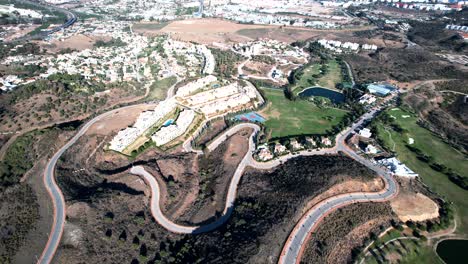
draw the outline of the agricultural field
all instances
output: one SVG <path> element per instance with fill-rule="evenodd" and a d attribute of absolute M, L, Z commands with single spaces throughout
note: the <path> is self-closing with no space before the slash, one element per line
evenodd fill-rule
<path fill-rule="evenodd" d="M 275 138 L 282 137 L 305 134 L 324 134 L 335 125 L 339 123 L 344 116 L 346 115 L 347 111 L 334 108 L 318 107 L 311 103 L 305 100 L 301 100 L 291 101 L 286 99 L 282 90 L 268 89 L 262 89 L 269 104 L 261 111 L 261 115 L 267 119 L 265 125 L 269 131 L 269 138 Z"/>
<path fill-rule="evenodd" d="M 414 140 L 414 144 L 408 145 L 418 149 L 426 155 L 432 157 L 433 160 L 460 175 L 465 175 L 468 168 L 468 163 L 466 163 L 466 156 L 453 148 L 427 130 L 421 127 L 417 123 L 417 118 L 412 113 L 399 109 L 392 109 L 387 112 L 401 128 L 403 132 L 398 132 L 391 128 L 384 125 L 381 121 L 376 124 L 377 132 L 379 139 L 386 148 L 397 153 L 398 159 L 403 162 L 413 170 L 419 174 L 423 181 L 434 191 L 454 204 L 456 210 L 457 226 L 457 233 L 464 234 L 468 234 L 468 201 L 466 198 L 466 190 L 449 180 L 447 175 L 430 167 L 429 163 L 420 159 L 416 153 L 412 151 L 407 147 L 410 138 Z"/>

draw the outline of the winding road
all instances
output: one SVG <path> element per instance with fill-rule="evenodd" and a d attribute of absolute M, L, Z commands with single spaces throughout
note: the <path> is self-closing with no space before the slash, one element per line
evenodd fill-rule
<path fill-rule="evenodd" d="M 130 108 L 141 106 L 141 104 L 126 106 L 106 112 L 92 119 L 83 126 L 74 137 L 63 146 L 59 151 L 55 153 L 46 166 L 44 173 L 44 184 L 53 202 L 54 210 L 54 214 L 53 225 L 45 248 L 38 262 L 42 264 L 50 263 L 60 242 L 65 222 L 65 203 L 63 195 L 55 180 L 55 167 L 59 159 L 67 149 L 71 147 L 80 137 L 84 135 L 91 126 L 102 119 L 120 111 Z"/>
<path fill-rule="evenodd" d="M 248 123 L 244 123 L 236 125 L 215 139 L 207 148 L 210 152 L 215 149 L 230 136 L 245 128 L 252 128 L 254 130 L 249 139 L 249 150 L 244 157 L 238 166 L 231 180 L 227 194 L 225 207 L 222 216 L 214 222 L 201 226 L 185 226 L 179 225 L 167 219 L 163 214 L 160 207 L 160 193 L 159 186 L 154 177 L 141 166 L 136 166 L 131 169 L 131 173 L 142 176 L 150 186 L 152 193 L 150 206 L 152 214 L 156 221 L 169 231 L 177 233 L 185 233 L 194 234 L 206 232 L 213 230 L 225 223 L 229 218 L 232 213 L 238 185 L 244 171 L 247 166 L 253 167 L 259 169 L 271 169 L 292 158 L 303 155 L 315 155 L 334 154 L 342 152 L 371 169 L 383 177 L 386 186 L 381 192 L 357 193 L 352 193 L 335 196 L 325 200 L 319 203 L 309 210 L 301 219 L 291 233 L 285 245 L 280 258 L 279 263 L 298 263 L 303 252 L 307 241 L 309 237 L 324 217 L 338 208 L 354 203 L 365 202 L 381 202 L 386 201 L 394 197 L 398 192 L 398 185 L 392 176 L 384 169 L 363 158 L 350 149 L 345 143 L 345 139 L 358 127 L 364 122 L 375 114 L 377 110 L 376 109 L 364 115 L 354 125 L 338 135 L 336 139 L 337 143 L 335 147 L 326 149 L 311 151 L 306 151 L 296 154 L 289 154 L 268 162 L 258 162 L 251 157 L 255 149 L 254 137 L 260 129 L 259 125 Z"/>
<path fill-rule="evenodd" d="M 335 209 L 352 203 L 374 201 L 384 201 L 392 198 L 398 191 L 398 186 L 393 177 L 383 169 L 358 155 L 345 145 L 345 139 L 358 127 L 377 112 L 377 108 L 363 115 L 354 125 L 337 135 L 336 139 L 337 145 L 332 148 L 310 151 L 305 151 L 295 154 L 289 154 L 268 162 L 259 162 L 253 159 L 252 154 L 255 149 L 254 137 L 260 129 L 258 125 L 250 123 L 241 123 L 229 129 L 207 146 L 207 150 L 213 150 L 230 136 L 245 128 L 250 128 L 254 130 L 249 139 L 249 149 L 239 164 L 230 182 L 224 210 L 222 216 L 212 223 L 200 226 L 182 226 L 171 221 L 164 216 L 160 207 L 160 188 L 154 177 L 141 166 L 132 167 L 130 172 L 142 177 L 150 187 L 152 195 L 150 205 L 152 214 L 156 221 L 169 231 L 177 233 L 183 233 L 196 234 L 210 231 L 224 224 L 229 218 L 233 211 L 238 186 L 244 171 L 247 166 L 259 169 L 271 169 L 292 158 L 303 155 L 318 155 L 344 153 L 373 170 L 378 174 L 382 176 L 386 184 L 386 188 L 380 192 L 368 193 L 353 193 L 336 196 L 321 202 L 309 210 L 302 218 L 291 233 L 283 249 L 279 263 L 298 263 L 306 242 L 318 224 L 324 217 Z M 44 183 L 53 201 L 54 209 L 54 220 L 48 242 L 38 263 L 50 263 L 60 242 L 65 222 L 65 202 L 61 191 L 55 180 L 54 170 L 58 160 L 68 148 L 74 144 L 94 124 L 104 118 L 124 109 L 134 107 L 139 105 L 132 105 L 109 111 L 92 119 L 83 126 L 74 137 L 57 152 L 48 163 L 44 173 Z M 192 151 L 190 141 L 188 145 L 184 144 L 184 149 Z"/>
<path fill-rule="evenodd" d="M 234 126 L 211 143 L 207 148 L 213 150 L 230 136 L 245 128 L 251 128 L 254 130 L 249 139 L 249 149 L 237 168 L 230 182 L 227 195 L 225 207 L 221 217 L 214 222 L 201 226 L 181 226 L 167 219 L 163 214 L 160 207 L 160 191 L 159 186 L 153 175 L 149 173 L 141 166 L 136 166 L 131 168 L 130 172 L 137 175 L 142 176 L 149 185 L 152 193 L 150 206 L 152 214 L 156 221 L 169 231 L 177 233 L 183 233 L 196 234 L 211 231 L 217 228 L 226 222 L 232 213 L 234 208 L 234 203 L 236 198 L 237 188 L 245 168 L 252 159 L 251 153 L 254 151 L 255 147 L 254 139 L 255 135 L 260 129 L 258 125 L 247 123 Z"/>

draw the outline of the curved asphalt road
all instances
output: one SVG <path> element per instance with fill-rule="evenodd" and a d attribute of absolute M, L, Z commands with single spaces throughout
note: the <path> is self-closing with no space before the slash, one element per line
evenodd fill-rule
<path fill-rule="evenodd" d="M 347 147 L 344 142 L 347 136 L 367 119 L 374 115 L 377 110 L 373 110 L 365 115 L 354 125 L 338 135 L 336 147 L 311 152 L 305 151 L 294 155 L 290 154 L 269 162 L 257 162 L 251 157 L 255 149 L 254 137 L 260 128 L 257 124 L 245 123 L 234 126 L 212 142 L 207 148 L 212 151 L 228 137 L 243 128 L 250 128 L 255 129 L 249 139 L 249 149 L 237 168 L 231 180 L 228 191 L 225 208 L 222 215 L 217 221 L 201 226 L 183 226 L 173 223 L 164 216 L 159 206 L 160 192 L 158 184 L 154 177 L 140 166 L 133 167 L 130 172 L 142 176 L 150 186 L 152 194 L 151 201 L 151 211 L 156 220 L 164 227 L 172 232 L 193 234 L 211 231 L 224 223 L 232 213 L 238 185 L 246 165 L 261 169 L 270 169 L 291 158 L 301 155 L 318 155 L 334 153 L 341 151 L 382 175 L 386 183 L 386 189 L 378 193 L 359 193 L 347 194 L 334 197 L 320 203 L 308 211 L 295 228 L 286 243 L 280 258 L 280 263 L 291 263 L 298 262 L 305 243 L 313 230 L 325 215 L 337 208 L 351 203 L 369 201 L 381 201 L 392 198 L 398 191 L 398 186 L 392 177 L 384 170 L 358 155 Z M 65 220 L 65 203 L 64 198 L 55 180 L 54 171 L 57 162 L 61 155 L 81 137 L 96 122 L 118 111 L 137 106 L 132 105 L 109 111 L 94 118 L 84 125 L 75 136 L 56 153 L 49 162 L 44 173 L 44 183 L 53 201 L 54 209 L 54 221 L 49 240 L 38 263 L 50 263 L 59 244 L 63 231 Z"/>
<path fill-rule="evenodd" d="M 196 234 L 211 231 L 217 228 L 226 222 L 232 213 L 234 208 L 234 203 L 236 198 L 237 188 L 245 168 L 249 163 L 252 158 L 251 154 L 255 148 L 255 144 L 253 139 L 255 135 L 260 129 L 258 125 L 247 123 L 243 123 L 235 126 L 228 130 L 206 147 L 210 150 L 215 149 L 220 144 L 232 135 L 245 128 L 251 128 L 254 130 L 249 139 L 249 149 L 239 164 L 231 180 L 227 194 L 225 207 L 221 217 L 214 222 L 201 226 L 184 226 L 176 224 L 165 217 L 160 208 L 160 189 L 158 184 L 153 175 L 149 173 L 141 166 L 132 167 L 130 171 L 132 173 L 143 177 L 145 181 L 150 185 L 151 193 L 151 201 L 150 206 L 152 214 L 156 221 L 169 231 L 176 233 L 181 233 Z"/>
<path fill-rule="evenodd" d="M 44 172 L 44 184 L 53 202 L 54 210 L 54 220 L 49 239 L 43 252 L 38 262 L 42 264 L 50 263 L 59 244 L 62 235 L 65 222 L 65 202 L 61 191 L 55 180 L 54 172 L 57 161 L 69 147 L 73 145 L 92 125 L 103 118 L 125 109 L 135 107 L 140 105 L 131 105 L 109 111 L 94 118 L 85 124 L 74 137 L 57 152 L 54 155 L 48 163 Z"/>
<path fill-rule="evenodd" d="M 329 214 L 338 208 L 354 203 L 367 202 L 382 202 L 390 199 L 397 195 L 398 191 L 398 185 L 394 178 L 385 169 L 374 164 L 370 161 L 360 156 L 350 149 L 345 143 L 345 139 L 358 127 L 377 112 L 377 108 L 361 117 L 358 122 L 337 136 L 336 145 L 337 150 L 343 152 L 355 160 L 361 163 L 375 172 L 383 178 L 385 182 L 385 189 L 379 192 L 359 193 L 353 193 L 334 196 L 319 203 L 309 210 L 299 221 L 294 228 L 284 246 L 278 263 L 285 264 L 299 263 L 306 244 L 312 233 L 325 216 Z"/>
<path fill-rule="evenodd" d="M 232 213 L 238 185 L 243 174 L 245 167 L 249 166 L 260 169 L 270 169 L 275 167 L 291 158 L 303 155 L 314 155 L 335 154 L 339 151 L 344 152 L 356 160 L 371 168 L 384 178 L 387 187 L 382 191 L 377 193 L 354 193 L 333 197 L 320 203 L 313 208 L 304 216 L 291 234 L 281 256 L 280 263 L 291 263 L 296 262 L 306 240 L 311 231 L 321 219 L 325 215 L 338 207 L 352 203 L 368 201 L 382 201 L 391 198 L 397 193 L 398 189 L 395 180 L 383 169 L 376 166 L 369 161 L 356 154 L 344 144 L 344 139 L 356 128 L 362 124 L 364 120 L 372 116 L 376 111 L 372 111 L 364 116 L 353 126 L 337 136 L 337 146 L 332 148 L 315 151 L 304 151 L 299 154 L 292 154 L 286 155 L 278 159 L 267 162 L 257 162 L 252 158 L 252 154 L 255 150 L 254 136 L 261 129 L 257 124 L 245 123 L 239 124 L 231 128 L 215 139 L 207 148 L 211 152 L 229 137 L 236 133 L 243 128 L 251 128 L 254 130 L 249 139 L 249 149 L 237 168 L 231 180 L 227 194 L 225 207 L 222 216 L 216 221 L 206 225 L 200 226 L 183 226 L 175 223 L 165 217 L 160 207 L 160 189 L 158 184 L 153 175 L 149 173 L 141 166 L 132 167 L 131 173 L 141 176 L 149 184 L 152 193 L 150 206 L 152 214 L 158 223 L 171 232 L 194 234 L 206 232 L 213 230 L 225 223 L 229 218 Z"/>

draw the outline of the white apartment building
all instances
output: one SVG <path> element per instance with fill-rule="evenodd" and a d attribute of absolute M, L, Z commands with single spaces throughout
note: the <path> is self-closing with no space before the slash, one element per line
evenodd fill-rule
<path fill-rule="evenodd" d="M 321 39 L 317 41 L 319 44 L 325 48 L 330 50 L 336 53 L 341 53 L 345 51 L 357 52 L 361 49 L 362 50 L 377 50 L 378 47 L 376 45 L 366 44 L 362 44 L 362 45 L 358 43 L 346 42 L 342 43 L 341 41 L 331 40 Z"/>
<path fill-rule="evenodd" d="M 208 75 L 208 76 L 198 79 L 195 81 L 189 83 L 184 86 L 180 87 L 177 91 L 176 96 L 181 97 L 187 96 L 195 92 L 216 81 L 217 81 L 217 77 L 216 77 L 212 75 Z"/>
<path fill-rule="evenodd" d="M 185 102 L 192 108 L 202 112 L 207 116 L 210 117 L 222 114 L 232 109 L 241 108 L 257 98 L 257 93 L 254 87 L 250 86 L 242 87 L 238 82 L 232 83 L 226 86 L 202 92 L 185 98 Z"/>
<path fill-rule="evenodd" d="M 133 126 L 120 131 L 118 133 L 111 141 L 110 144 L 109 149 L 121 152 L 132 143 L 153 125 L 161 120 L 165 116 L 175 109 L 176 105 L 176 101 L 171 98 L 160 102 L 154 110 L 150 111 L 146 111 L 141 114 L 140 115 Z"/>
<path fill-rule="evenodd" d="M 156 144 L 157 146 L 161 146 L 168 143 L 178 137 L 184 134 L 185 132 L 193 121 L 195 116 L 195 111 L 188 109 L 181 111 L 176 121 L 176 124 L 172 124 L 166 127 L 163 127 L 152 135 L 151 138 Z"/>

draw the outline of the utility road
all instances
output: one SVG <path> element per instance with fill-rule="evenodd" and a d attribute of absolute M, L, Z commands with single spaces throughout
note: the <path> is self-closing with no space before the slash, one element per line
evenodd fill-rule
<path fill-rule="evenodd" d="M 360 120 L 351 127 L 338 135 L 336 141 L 336 147 L 313 151 L 304 151 L 298 154 L 289 154 L 268 162 L 258 162 L 252 158 L 252 154 L 255 150 L 255 145 L 254 138 L 260 129 L 259 125 L 248 123 L 239 124 L 229 129 L 210 143 L 206 148 L 210 151 L 215 149 L 231 136 L 245 128 L 251 128 L 254 130 L 249 139 L 249 149 L 237 168 L 231 180 L 227 194 L 225 207 L 222 215 L 219 219 L 209 224 L 201 226 L 183 226 L 175 223 L 165 217 L 160 207 L 160 189 L 158 184 L 154 177 L 141 166 L 136 166 L 131 169 L 131 173 L 141 176 L 147 183 L 150 187 L 152 193 L 150 206 L 152 214 L 158 223 L 171 232 L 193 234 L 211 231 L 225 223 L 229 218 L 232 213 L 237 191 L 238 185 L 245 169 L 248 166 L 260 169 L 271 169 L 292 158 L 303 155 L 314 155 L 335 154 L 339 151 L 346 153 L 352 158 L 362 163 L 375 171 L 384 178 L 386 184 L 386 188 L 380 192 L 370 193 L 354 193 L 333 197 L 320 203 L 314 207 L 304 216 L 291 234 L 286 244 L 281 257 L 280 263 L 292 263 L 296 261 L 300 255 L 301 251 L 306 240 L 311 231 L 325 215 L 337 208 L 351 203 L 371 201 L 383 201 L 392 197 L 397 193 L 398 189 L 395 181 L 385 170 L 375 165 L 371 162 L 359 156 L 346 146 L 344 141 L 350 134 L 355 129 L 361 125 L 367 119 L 375 115 L 376 109 L 362 116 Z M 183 149 L 191 151 L 190 143 L 185 143 Z"/>

